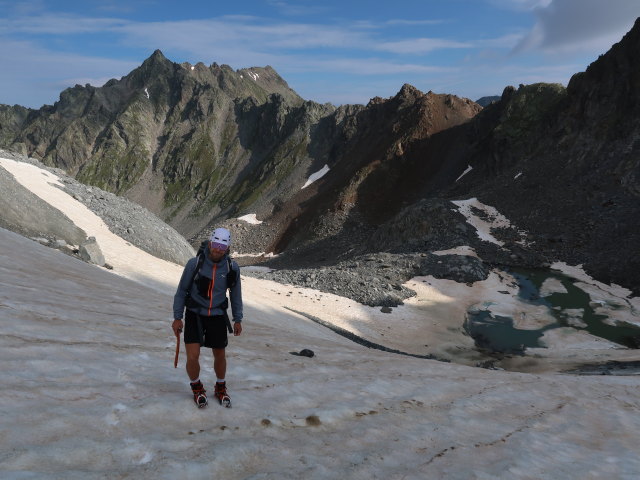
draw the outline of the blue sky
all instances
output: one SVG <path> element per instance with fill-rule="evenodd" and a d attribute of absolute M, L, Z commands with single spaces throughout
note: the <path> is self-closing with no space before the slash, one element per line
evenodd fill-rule
<path fill-rule="evenodd" d="M 541 82 L 557 82 L 566 84 L 573 73 L 583 70 L 629 30 L 640 13 L 640 0 L 402 0 L 373 2 L 361 0 L 245 0 L 241 1 L 99 0 L 0 0 L 0 104 L 18 104 L 34 108 L 55 102 L 64 88 L 87 82 L 98 87 L 111 78 L 120 78 L 141 64 L 156 49 L 161 49 L 167 58 L 178 63 L 229 64 L 233 69 L 270 65 L 304 98 L 322 103 L 366 103 L 374 96 L 391 97 L 407 82 L 425 92 L 450 93 L 475 100 L 486 95 L 500 95 L 505 86 Z"/>

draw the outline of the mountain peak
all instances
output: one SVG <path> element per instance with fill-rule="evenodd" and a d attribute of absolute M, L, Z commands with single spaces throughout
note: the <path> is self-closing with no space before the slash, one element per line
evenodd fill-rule
<path fill-rule="evenodd" d="M 163 64 L 169 62 L 170 62 L 164 55 L 160 49 L 156 49 L 143 63 L 143 65 L 148 64 Z"/>
<path fill-rule="evenodd" d="M 145 85 L 150 79 L 161 77 L 168 75 L 175 69 L 173 67 L 174 63 L 167 59 L 159 49 L 156 49 L 151 56 L 150 56 L 143 62 L 141 66 L 132 71 L 127 77 L 138 87 Z"/>
<path fill-rule="evenodd" d="M 405 83 L 401 88 L 396 97 L 408 99 L 415 99 L 423 96 L 424 95 L 420 90 L 413 86 L 409 84 Z"/>
<path fill-rule="evenodd" d="M 424 93 L 415 87 L 409 84 L 405 83 L 394 97 L 391 98 L 392 103 L 397 106 L 405 106 L 414 104 L 418 99 L 424 97 Z"/>

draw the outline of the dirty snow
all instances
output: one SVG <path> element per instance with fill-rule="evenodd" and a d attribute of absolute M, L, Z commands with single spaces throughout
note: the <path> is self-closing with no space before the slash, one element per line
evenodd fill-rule
<path fill-rule="evenodd" d="M 263 222 L 257 219 L 256 214 L 249 214 L 236 218 L 239 220 L 244 221 L 250 224 L 255 224 L 255 225 L 263 223 Z"/>
<path fill-rule="evenodd" d="M 473 169 L 471 165 L 470 164 L 467 168 L 455 181 L 456 183 L 459 180 Z"/>
<path fill-rule="evenodd" d="M 481 239 L 495 244 L 502 247 L 505 243 L 495 238 L 491 232 L 493 228 L 514 228 L 506 217 L 500 213 L 493 207 L 482 203 L 476 198 L 473 198 L 465 200 L 451 201 L 458 206 L 458 211 L 467 218 L 467 222 L 475 228 L 478 236 Z M 517 231 L 521 238 L 517 243 L 526 246 L 526 232 Z M 474 210 L 482 212 L 482 218 L 475 213 Z"/>
<path fill-rule="evenodd" d="M 310 176 L 306 182 L 301 188 L 302 189 L 306 188 L 314 182 L 318 180 L 328 173 L 330 169 L 329 170 L 329 166 L 325 164 L 323 168 L 316 172 L 310 175 Z"/>
<path fill-rule="evenodd" d="M 245 329 L 242 336 L 229 339 L 227 379 L 235 407 L 226 410 L 213 404 L 201 411 L 193 406 L 184 371 L 184 352 L 180 356 L 178 369 L 172 368 L 175 340 L 170 331 L 170 295 L 77 260 L 0 229 L 0 318 L 3 332 L 0 341 L 0 413 L 2 420 L 0 471 L 2 478 L 142 478 L 231 479 L 254 478 L 288 479 L 455 478 L 608 478 L 633 479 L 640 469 L 637 447 L 640 440 L 639 387 L 638 377 L 577 377 L 566 375 L 536 375 L 485 370 L 371 350 L 355 344 L 286 309 L 311 302 L 298 293 L 286 298 L 284 289 L 270 282 L 245 278 Z M 201 377 L 209 388 L 214 378 L 210 353 L 203 352 Z M 289 352 L 312 348 L 314 358 L 293 356 Z M 408 328 L 394 321 L 394 330 Z"/>
<path fill-rule="evenodd" d="M 597 478 L 634 479 L 640 469 L 637 446 L 640 441 L 640 380 L 638 376 L 573 376 L 564 374 L 494 371 L 383 352 L 362 347 L 297 314 L 294 309 L 339 324 L 369 339 L 402 350 L 473 356 L 472 344 L 460 331 L 460 317 L 472 302 L 489 301 L 518 312 L 513 286 L 503 272 L 493 272 L 487 280 L 470 286 L 426 276 L 406 283 L 419 294 L 388 314 L 333 295 L 243 276 L 245 315 L 243 336 L 230 338 L 227 379 L 235 407 L 195 409 L 188 388 L 182 347 L 178 369 L 173 368 L 175 340 L 170 329 L 172 293 L 182 268 L 164 261 L 132 256 L 126 242 L 111 238 L 102 225 L 69 196 L 49 184 L 56 176 L 6 162 L 1 163 L 34 191 L 68 215 L 99 242 L 114 272 L 82 262 L 0 228 L 0 381 L 4 387 L 0 393 L 0 477 L 5 478 L 73 478 L 245 479 L 505 478 L 516 479 Z M 202 380 L 210 387 L 214 377 L 210 352 L 202 352 Z M 606 303 L 621 290 L 601 288 L 586 278 Z M 315 350 L 313 359 L 289 354 L 304 348 Z M 589 352 L 594 359 L 613 354 L 606 349 Z"/>

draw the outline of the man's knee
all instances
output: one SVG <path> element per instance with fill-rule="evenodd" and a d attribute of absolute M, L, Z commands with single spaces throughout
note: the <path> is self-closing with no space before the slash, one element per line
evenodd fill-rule
<path fill-rule="evenodd" d="M 225 357 L 225 349 L 223 348 L 212 348 L 213 352 L 214 358 L 219 359 L 224 359 Z"/>
<path fill-rule="evenodd" d="M 200 345 L 198 344 L 186 344 L 186 350 L 187 360 L 190 361 L 199 361 L 200 349 Z"/>

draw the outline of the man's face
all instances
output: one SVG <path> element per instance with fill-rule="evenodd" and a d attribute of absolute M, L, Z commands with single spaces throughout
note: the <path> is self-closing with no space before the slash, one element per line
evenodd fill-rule
<path fill-rule="evenodd" d="M 217 262 L 221 260 L 227 251 L 229 247 L 225 245 L 214 242 L 209 242 L 209 255 L 211 259 L 215 262 Z"/>

